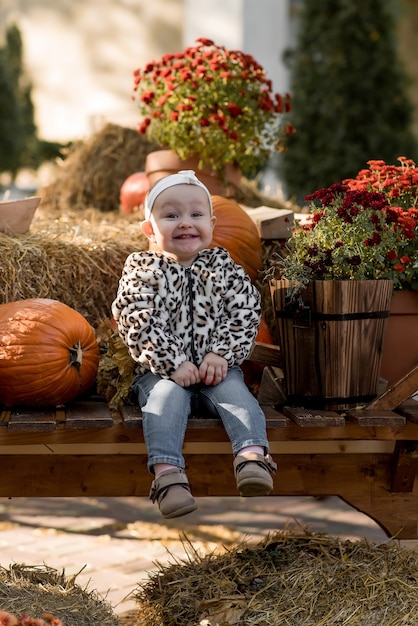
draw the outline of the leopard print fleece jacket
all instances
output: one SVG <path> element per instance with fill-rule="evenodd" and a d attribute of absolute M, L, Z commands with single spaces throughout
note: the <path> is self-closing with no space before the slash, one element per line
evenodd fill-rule
<path fill-rule="evenodd" d="M 260 295 L 243 268 L 235 263 L 224 248 L 214 248 L 202 250 L 190 267 L 184 267 L 162 252 L 148 251 L 133 253 L 126 259 L 116 298 L 112 305 L 112 313 L 118 325 L 118 330 L 132 357 L 137 362 L 136 373 L 144 373 L 150 370 L 168 379 L 184 361 L 193 361 L 198 367 L 206 353 L 212 352 L 225 358 L 229 367 L 241 364 L 249 354 L 258 330 L 261 312 Z"/>

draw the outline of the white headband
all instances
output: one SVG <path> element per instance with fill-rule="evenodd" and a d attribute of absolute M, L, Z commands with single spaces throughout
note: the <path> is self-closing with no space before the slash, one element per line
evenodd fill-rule
<path fill-rule="evenodd" d="M 210 211 L 212 214 L 212 202 L 210 193 L 206 186 L 197 178 L 193 170 L 182 170 L 175 174 L 167 176 L 157 181 L 148 193 L 145 200 L 144 213 L 145 220 L 149 219 L 156 199 L 162 192 L 171 187 L 182 184 L 188 184 L 195 185 L 201 188 L 206 192 L 209 201 Z"/>

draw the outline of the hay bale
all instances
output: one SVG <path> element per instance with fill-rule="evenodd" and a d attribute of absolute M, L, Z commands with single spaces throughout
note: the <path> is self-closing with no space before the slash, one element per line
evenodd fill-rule
<path fill-rule="evenodd" d="M 32 226 L 30 233 L 13 237 L 0 232 L 0 302 L 5 303 L 34 297 L 51 298 L 60 301 L 80 312 L 95 329 L 101 321 L 111 316 L 111 304 L 115 296 L 125 260 L 131 252 L 148 248 L 148 241 L 142 233 L 136 217 L 109 213 L 104 214 L 96 209 L 77 211 L 57 211 L 38 209 L 36 220 Z"/>
<path fill-rule="evenodd" d="M 187 558 L 165 565 L 157 564 L 158 570 L 141 583 L 135 593 L 138 606 L 134 626 L 211 626 L 217 624 L 239 624 L 265 626 L 269 624 L 288 624 L 294 626 L 321 626 L 349 624 L 359 626 L 411 626 L 416 623 L 416 608 L 418 604 L 418 553 L 401 548 L 396 542 L 373 544 L 365 540 L 354 542 L 303 530 L 277 532 L 255 545 L 244 543 L 218 554 L 199 555 L 186 540 Z"/>
<path fill-rule="evenodd" d="M 65 573 L 46 566 L 32 566 L 13 564 L 7 569 L 0 565 L 0 606 L 3 610 L 18 616 L 25 614 L 41 618 L 43 614 L 50 614 L 59 619 L 67 626 L 117 626 L 119 622 L 110 605 L 94 591 L 80 586 L 76 583 L 76 576 L 65 577 Z"/>
<path fill-rule="evenodd" d="M 81 210 L 92 207 L 104 212 L 109 211 L 119 210 L 119 200 L 120 188 L 125 179 L 133 173 L 144 170 L 146 156 L 151 151 L 157 149 L 157 145 L 149 141 L 134 129 L 126 128 L 113 124 L 106 124 L 101 131 L 93 135 L 85 141 L 75 144 L 65 160 L 60 164 L 54 182 L 39 191 L 39 195 L 44 196 L 40 205 L 46 209 L 73 210 Z"/>

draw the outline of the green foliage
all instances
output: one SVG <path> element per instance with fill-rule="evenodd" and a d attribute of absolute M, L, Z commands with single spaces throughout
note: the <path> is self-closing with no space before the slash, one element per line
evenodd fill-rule
<path fill-rule="evenodd" d="M 1 139 L 0 144 L 0 171 L 15 170 L 19 159 L 19 154 L 21 147 L 21 139 L 18 109 L 16 105 L 16 95 L 13 86 L 11 73 L 6 61 L 6 56 L 4 50 L 0 49 L 0 135 Z"/>
<path fill-rule="evenodd" d="M 291 91 L 293 108 L 289 118 L 297 132 L 288 139 L 288 152 L 283 155 L 280 167 L 288 194 L 302 201 L 305 195 L 348 177 L 352 177 L 372 159 L 380 159 L 393 163 L 400 154 L 416 159 L 416 144 L 412 134 L 412 106 L 407 95 L 407 78 L 397 53 L 395 16 L 391 11 L 393 4 L 387 0 L 304 0 L 300 18 L 300 27 L 295 51 L 289 51 L 287 57 L 292 77 Z"/>
<path fill-rule="evenodd" d="M 7 96 L 0 99 L 0 114 L 5 128 L 9 150 L 3 144 L 1 150 L 2 154 L 1 158 L 2 170 L 6 170 L 15 175 L 22 164 L 27 143 L 35 136 L 36 130 L 33 119 L 33 106 L 31 100 L 31 87 L 27 80 L 24 72 L 22 55 L 23 51 L 22 39 L 18 28 L 13 24 L 6 31 L 6 45 L 0 52 L 0 63 L 7 88 Z"/>

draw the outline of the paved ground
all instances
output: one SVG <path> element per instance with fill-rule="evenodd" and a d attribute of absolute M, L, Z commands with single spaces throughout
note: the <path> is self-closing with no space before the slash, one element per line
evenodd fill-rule
<path fill-rule="evenodd" d="M 301 524 L 315 531 L 351 539 L 365 538 L 378 542 L 387 540 L 386 535 L 372 520 L 348 506 L 338 498 L 319 499 L 310 497 L 220 498 L 198 498 L 199 509 L 190 515 L 176 520 L 165 521 L 147 498 L 26 498 L 0 499 L 0 565 L 6 567 L 14 563 L 30 565 L 46 565 L 72 575 L 78 573 L 77 582 L 106 596 L 119 616 L 134 608 L 136 602 L 128 596 L 155 568 L 155 562 L 166 563 L 172 561 L 172 555 L 181 557 L 186 555 L 182 538 L 184 532 L 198 551 L 212 552 L 216 547 L 247 539 L 257 541 L 267 534 L 290 525 Z"/>

